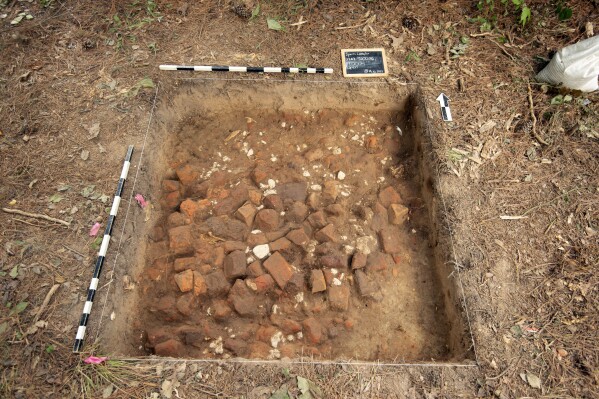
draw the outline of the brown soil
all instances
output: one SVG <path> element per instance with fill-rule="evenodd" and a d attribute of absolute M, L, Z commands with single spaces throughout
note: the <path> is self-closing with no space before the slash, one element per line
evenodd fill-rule
<path fill-rule="evenodd" d="M 396 2 L 392 1 L 261 1 L 259 16 L 250 20 L 241 17 L 254 3 L 234 11 L 222 2 L 63 2 L 0 1 L 0 200 L 2 206 L 70 221 L 69 227 L 49 221 L 0 211 L 0 297 L 5 311 L 0 313 L 0 397 L 148 397 L 153 393 L 167 397 L 232 397 L 269 398 L 278 390 L 297 398 L 306 377 L 322 390 L 322 397 L 499 397 L 598 397 L 598 226 L 598 93 L 576 93 L 535 83 L 534 74 L 553 51 L 584 38 L 598 18 L 596 1 L 569 1 L 573 18 L 559 22 L 552 1 L 528 0 L 533 19 L 522 28 L 514 11 L 498 4 L 497 12 L 479 12 L 471 1 Z M 399 159 L 399 164 L 419 165 L 420 171 L 406 167 L 398 179 L 412 216 L 404 231 L 417 221 L 419 245 L 430 244 L 426 261 L 438 275 L 426 281 L 441 291 L 445 320 L 437 321 L 447 360 L 457 359 L 461 364 L 405 367 L 338 363 L 316 364 L 318 358 L 304 357 L 295 362 L 254 363 L 217 360 L 173 361 L 160 357 L 124 359 L 123 354 L 144 354 L 145 336 L 132 341 L 132 331 L 142 331 L 150 317 L 136 306 L 143 287 L 147 235 L 165 214 L 160 202 L 168 157 L 176 154 L 171 138 L 197 129 L 186 118 L 203 113 L 199 103 L 207 80 L 189 81 L 184 78 L 248 79 L 237 74 L 176 74 L 157 71 L 160 63 L 290 66 L 301 64 L 335 68 L 335 76 L 250 76 L 262 81 L 242 83 L 268 89 L 275 79 L 305 82 L 347 80 L 340 77 L 340 48 L 384 47 L 387 51 L 390 77 L 353 85 L 348 90 L 379 92 L 387 85 L 420 84 L 416 98 L 399 119 L 404 133 L 425 132 L 426 140 L 409 144 L 411 161 Z M 85 353 L 75 356 L 71 350 L 98 248 L 88 231 L 95 221 L 105 223 L 126 147 L 134 143 L 136 149 L 86 337 Z M 255 118 L 265 131 L 280 131 L 279 104 Z M 450 98 L 454 122 L 442 123 L 435 98 L 443 91 Z M 338 112 L 340 124 L 353 111 L 385 121 L 378 111 L 355 106 Z M 245 115 L 234 115 L 219 133 L 222 137 L 245 123 Z M 237 97 L 250 104 L 255 92 L 237 87 L 223 104 Z M 86 365 L 82 360 L 91 354 L 110 357 L 104 366 Z M 140 192 L 155 206 L 142 211 L 131 198 Z M 266 18 L 278 18 L 287 31 L 268 30 Z M 10 22 L 27 6 L 32 17 L 12 26 Z M 332 101 L 320 83 L 312 101 Z M 482 32 L 478 15 L 496 23 L 491 31 Z M 411 359 L 425 360 L 443 345 L 439 345 Z M 571 102 L 552 104 L 553 97 L 571 95 Z M 426 201 L 420 212 L 410 201 L 411 196 Z M 321 103 L 308 107 L 310 112 L 330 108 Z M 352 285 L 352 301 L 361 304 Z M 89 128 L 99 122 L 99 135 Z M 44 301 L 54 284 L 59 288 Z"/>
<path fill-rule="evenodd" d="M 204 357 L 295 358 L 303 353 L 327 359 L 389 360 L 397 362 L 457 359 L 450 351 L 450 329 L 433 254 L 429 247 L 430 218 L 420 189 L 421 181 L 414 141 L 409 115 L 400 108 L 405 101 L 387 89 L 353 87 L 325 84 L 309 87 L 293 84 L 268 85 L 257 89 L 255 83 L 202 86 L 202 101 L 197 100 L 198 94 L 184 95 L 199 108 L 169 124 L 168 137 L 156 136 L 152 141 L 170 143 L 162 146 L 168 167 L 159 200 L 162 205 L 150 234 L 145 267 L 141 275 L 141 298 L 133 314 L 140 314 L 148 348 L 158 354 L 183 357 Z M 287 261 L 282 268 L 291 272 L 282 279 L 278 265 L 270 266 L 269 256 Z M 131 330 L 135 354 L 139 332 Z M 250 104 L 240 93 L 253 92 Z M 183 229 L 189 242 L 179 242 Z M 169 111 L 174 115 L 182 115 L 176 106 Z M 256 252 L 267 245 L 264 255 Z"/>

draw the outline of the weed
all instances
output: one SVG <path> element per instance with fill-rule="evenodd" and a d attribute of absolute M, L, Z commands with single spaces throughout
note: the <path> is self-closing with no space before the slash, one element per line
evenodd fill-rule
<path fill-rule="evenodd" d="M 499 13 L 496 0 L 479 0 L 477 4 L 477 9 L 483 14 L 474 18 L 468 20 L 471 22 L 481 23 L 481 32 L 492 30 L 496 25 Z M 531 20 L 531 9 L 526 4 L 524 0 L 498 0 L 502 7 L 502 11 L 503 15 L 507 15 L 511 13 L 517 15 L 519 23 L 524 26 Z"/>
<path fill-rule="evenodd" d="M 108 42 L 116 45 L 116 48 L 121 51 L 124 47 L 124 37 L 127 37 L 129 41 L 135 41 L 136 37 L 132 32 L 149 24 L 155 21 L 161 22 L 162 17 L 158 9 L 158 6 L 155 0 L 134 0 L 128 7 L 126 12 L 122 14 L 114 14 L 110 19 L 110 32 L 115 34 L 117 40 Z"/>
<path fill-rule="evenodd" d="M 158 48 L 155 42 L 153 42 L 148 44 L 148 49 L 155 55 L 157 54 Z"/>
<path fill-rule="evenodd" d="M 144 389 L 139 383 L 141 381 L 143 386 L 153 385 L 151 382 L 152 376 L 149 367 L 142 368 L 132 363 L 116 360 L 108 360 L 101 364 L 86 364 L 80 361 L 75 368 L 75 374 L 79 386 L 81 397 L 96 397 L 101 388 L 109 385 L 113 385 L 115 390 L 119 391 L 127 397 L 131 397 L 132 390 Z"/>
<path fill-rule="evenodd" d="M 405 61 L 405 63 L 408 63 L 414 61 L 414 62 L 418 62 L 421 60 L 420 57 L 416 51 L 412 50 L 410 50 L 406 56 Z"/>
<path fill-rule="evenodd" d="M 464 55 L 469 44 L 469 38 L 465 36 L 461 36 L 460 38 L 460 42 L 455 46 L 450 49 L 451 57 L 452 58 L 457 58 L 462 55 Z"/>
<path fill-rule="evenodd" d="M 556 5 L 556 13 L 560 21 L 565 21 L 571 18 L 572 16 L 572 9 L 566 6 L 564 2 L 565 1 L 559 0 Z"/>

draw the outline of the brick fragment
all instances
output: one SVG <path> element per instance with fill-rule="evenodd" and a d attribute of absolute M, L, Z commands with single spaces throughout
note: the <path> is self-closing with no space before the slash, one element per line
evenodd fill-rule
<path fill-rule="evenodd" d="M 272 209 L 280 213 L 283 209 L 283 202 L 280 196 L 275 194 L 265 196 L 262 201 L 264 205 L 264 207 L 268 209 Z"/>
<path fill-rule="evenodd" d="M 174 279 L 178 287 L 181 292 L 187 292 L 193 290 L 193 271 L 189 269 L 174 275 Z"/>
<path fill-rule="evenodd" d="M 286 238 L 290 240 L 292 242 L 297 245 L 302 246 L 308 243 L 309 239 L 308 235 L 305 232 L 303 228 L 299 228 L 291 231 L 287 234 Z"/>
<path fill-rule="evenodd" d="M 205 275 L 204 278 L 206 283 L 208 296 L 215 297 L 226 294 L 230 290 L 230 285 L 222 270 L 217 270 L 213 272 Z"/>
<path fill-rule="evenodd" d="M 279 213 L 272 209 L 261 209 L 256 215 L 254 221 L 255 226 L 259 229 L 265 232 L 273 231 L 278 229 L 279 225 Z"/>
<path fill-rule="evenodd" d="M 224 274 L 227 279 L 232 280 L 246 275 L 247 262 L 245 252 L 238 250 L 230 253 L 225 257 L 224 262 Z"/>
<path fill-rule="evenodd" d="M 194 295 L 199 296 L 203 295 L 207 293 L 207 286 L 203 275 L 198 271 L 194 271 L 193 274 L 193 291 Z"/>
<path fill-rule="evenodd" d="M 184 345 L 180 342 L 174 339 L 170 339 L 160 343 L 155 346 L 154 351 L 156 355 L 166 357 L 180 357 L 184 356 Z"/>
<path fill-rule="evenodd" d="M 357 252 L 353 255 L 352 260 L 352 269 L 357 269 L 364 268 L 366 265 L 367 259 L 367 255 L 364 254 L 360 252 Z"/>
<path fill-rule="evenodd" d="M 197 298 L 191 293 L 183 295 L 177 299 L 176 306 L 178 311 L 182 314 L 186 316 L 190 316 L 197 303 Z"/>
<path fill-rule="evenodd" d="M 313 269 L 311 272 L 310 284 L 311 286 L 312 293 L 323 292 L 321 291 L 326 291 L 326 283 L 324 275 L 321 269 Z"/>
<path fill-rule="evenodd" d="M 293 274 L 293 270 L 289 264 L 285 259 L 279 252 L 275 252 L 264 262 L 264 266 L 281 289 L 284 289 L 287 283 L 291 278 Z"/>
<path fill-rule="evenodd" d="M 401 251 L 402 247 L 397 228 L 389 227 L 383 229 L 379 232 L 379 236 L 381 241 L 382 247 L 385 252 L 389 254 L 397 253 Z"/>
<path fill-rule="evenodd" d="M 192 253 L 194 249 L 193 244 L 193 239 L 191 231 L 191 226 L 187 225 L 169 229 L 169 249 L 176 255 L 183 255 L 187 254 Z"/>
<path fill-rule="evenodd" d="M 315 233 L 314 237 L 320 242 L 338 242 L 339 238 L 335 230 L 335 228 L 333 224 L 329 224 L 323 228 Z"/>
<path fill-rule="evenodd" d="M 291 244 L 290 240 L 284 237 L 283 237 L 269 244 L 270 251 L 274 252 L 279 251 L 283 251 L 289 248 Z"/>
<path fill-rule="evenodd" d="M 331 285 L 327 290 L 329 302 L 331 309 L 341 311 L 347 311 L 349 307 L 349 303 L 350 291 L 348 285 L 341 285 L 339 286 L 335 285 Z"/>
<path fill-rule="evenodd" d="M 304 334 L 309 343 L 316 345 L 320 343 L 324 338 L 323 334 L 323 330 L 324 330 L 322 326 L 315 318 L 311 317 L 304 320 L 302 324 L 304 330 Z"/>
<path fill-rule="evenodd" d="M 380 191 L 378 196 L 379 200 L 384 207 L 387 208 L 392 204 L 396 204 L 401 202 L 401 196 L 397 192 L 392 186 L 388 186 Z"/>
<path fill-rule="evenodd" d="M 256 208 L 252 203 L 247 203 L 238 208 L 235 213 L 235 217 L 243 222 L 248 226 L 251 226 L 254 220 L 254 218 L 257 212 Z"/>

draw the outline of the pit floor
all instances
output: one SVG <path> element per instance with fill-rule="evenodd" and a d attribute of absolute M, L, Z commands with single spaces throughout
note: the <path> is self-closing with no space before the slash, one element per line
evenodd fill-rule
<path fill-rule="evenodd" d="M 407 362 L 451 360 L 449 323 L 437 270 L 429 243 L 429 220 L 421 185 L 408 116 L 401 107 L 363 110 L 342 109 L 314 107 L 309 101 L 306 108 L 283 110 L 269 107 L 201 109 L 182 118 L 168 133 L 158 174 L 155 216 L 149 229 L 143 268 L 138 277 L 140 293 L 132 318 L 133 333 L 129 343 L 135 355 L 150 354 L 190 358 L 225 359 L 230 358 L 273 359 L 309 356 L 320 359 Z M 242 244 L 248 266 L 259 258 L 251 251 L 256 243 L 252 234 L 262 234 L 254 223 L 241 232 L 217 226 L 209 219 L 236 220 L 235 210 L 244 204 L 252 204 L 250 198 L 243 197 L 231 208 L 231 200 L 240 187 L 262 197 L 253 206 L 260 211 L 268 194 L 284 197 L 278 226 L 268 237 L 270 244 L 294 229 L 303 229 L 311 240 L 303 245 L 291 244 L 279 252 L 293 269 L 293 280 L 283 288 L 275 282 L 263 292 L 256 292 L 255 277 L 247 268 L 245 275 L 229 278 L 227 291 L 239 278 L 244 284 L 227 293 L 183 291 L 175 279 L 174 262 L 178 258 L 196 259 L 186 267 L 197 273 L 195 281 L 224 268 L 220 248 L 226 248 L 225 256 Z M 194 243 L 190 253 L 174 253 L 170 229 L 189 225 Z M 371 293 L 365 295 L 359 290 L 352 262 L 355 252 L 370 252 L 367 266 L 359 270 L 367 276 Z M 170 191 L 165 188 L 164 180 L 179 181 L 179 200 L 208 205 L 205 212 L 167 204 Z M 335 229 L 335 243 L 314 239 L 321 226 L 311 225 L 309 216 L 320 211 Z M 383 198 L 391 187 L 398 195 L 397 204 L 408 208 L 409 212 L 402 222 L 391 223 L 389 202 Z M 285 183 L 303 183 L 306 189 L 305 197 L 298 201 L 285 200 Z M 323 270 L 326 277 L 327 291 L 312 293 L 311 270 Z M 346 304 L 331 303 L 331 289 L 340 285 L 350 292 Z M 289 217 L 294 202 L 303 202 L 308 211 L 304 220 Z M 239 302 L 235 295 L 252 303 L 254 310 L 238 312 Z M 385 257 L 383 270 L 370 264 L 375 252 Z M 381 228 L 393 235 L 385 249 Z M 263 182 L 256 181 L 256 168 L 266 173 Z M 194 173 L 192 183 L 182 181 L 190 170 Z M 336 195 L 332 200 L 327 187 L 336 186 Z M 260 273 L 269 274 L 264 268 L 264 257 Z M 331 212 L 331 204 L 341 205 Z"/>

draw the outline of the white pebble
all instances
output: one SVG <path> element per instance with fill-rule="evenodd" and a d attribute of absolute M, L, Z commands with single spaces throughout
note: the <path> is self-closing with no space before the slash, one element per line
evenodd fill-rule
<path fill-rule="evenodd" d="M 281 125 L 282 128 L 285 128 L 286 126 L 286 122 L 282 122 Z"/>
<path fill-rule="evenodd" d="M 304 171 L 303 174 L 304 177 L 309 177 L 311 176 L 309 171 Z"/>
<path fill-rule="evenodd" d="M 338 286 L 342 285 L 342 283 L 339 279 L 335 278 L 334 278 L 332 282 L 333 285 Z"/>
<path fill-rule="evenodd" d="M 318 192 L 322 191 L 322 189 L 321 185 L 315 184 L 316 185 L 311 185 L 311 190 Z"/>
<path fill-rule="evenodd" d="M 253 149 L 249 149 L 247 153 L 247 156 L 250 157 L 254 154 L 254 153 Z"/>
<path fill-rule="evenodd" d="M 344 172 L 343 171 L 339 171 L 337 175 L 338 180 L 344 180 L 346 176 Z"/>
<path fill-rule="evenodd" d="M 272 189 L 273 188 L 275 188 L 276 184 L 276 182 L 272 179 L 268 179 L 268 187 Z"/>
<path fill-rule="evenodd" d="M 267 244 L 262 244 L 254 247 L 252 251 L 259 259 L 264 259 L 268 254 L 270 250 L 269 245 Z"/>

